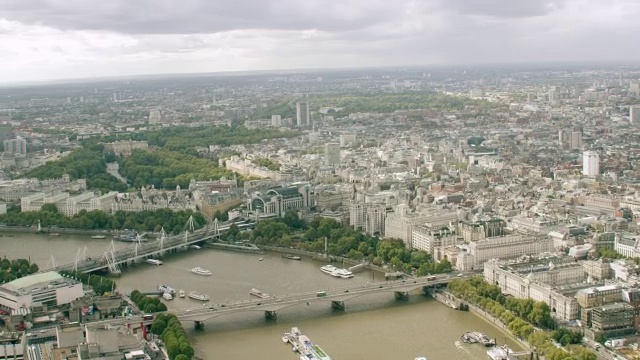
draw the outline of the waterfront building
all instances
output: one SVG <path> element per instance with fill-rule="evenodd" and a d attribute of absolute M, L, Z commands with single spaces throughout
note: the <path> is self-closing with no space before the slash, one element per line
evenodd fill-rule
<path fill-rule="evenodd" d="M 381 234 L 385 234 L 385 221 L 387 214 L 387 209 L 386 205 L 379 203 L 352 202 L 349 207 L 349 224 L 355 228 L 353 229 L 362 231 L 370 235 Z"/>
<path fill-rule="evenodd" d="M 482 269 L 484 263 L 490 259 L 512 259 L 517 258 L 523 255 L 528 255 L 532 256 L 553 251 L 553 241 L 550 237 L 543 235 L 508 235 L 483 239 L 469 244 L 469 253 L 473 258 L 473 269 Z"/>
<path fill-rule="evenodd" d="M 29 309 L 34 306 L 59 306 L 68 304 L 84 295 L 82 283 L 73 279 L 65 277 L 54 271 L 50 271 L 26 276 L 16 280 L 0 285 L 0 308 L 12 311 L 20 309 Z"/>
<path fill-rule="evenodd" d="M 426 224 L 428 225 L 419 225 L 412 228 L 411 247 L 416 250 L 424 251 L 435 256 L 434 250 L 439 247 L 447 247 L 463 243 L 462 237 L 456 234 L 456 229 L 444 226 L 433 226 Z"/>
<path fill-rule="evenodd" d="M 142 187 L 139 192 L 127 193 L 119 193 L 114 199 L 111 210 L 114 213 L 118 211 L 136 212 L 143 211 L 153 211 L 161 209 L 168 209 L 173 211 L 188 210 L 196 211 L 197 207 L 191 191 L 182 191 L 178 185 L 175 191 L 160 190 L 153 188 Z"/>
<path fill-rule="evenodd" d="M 573 320 L 579 317 L 579 305 L 574 295 L 579 289 L 591 285 L 575 284 L 583 280 L 584 274 L 582 267 L 578 264 L 557 259 L 558 264 L 554 264 L 551 259 L 539 259 L 531 261 L 510 262 L 493 259 L 484 263 L 484 280 L 497 286 L 506 294 L 522 299 L 530 299 L 547 303 L 551 309 L 553 314 L 563 320 Z"/>

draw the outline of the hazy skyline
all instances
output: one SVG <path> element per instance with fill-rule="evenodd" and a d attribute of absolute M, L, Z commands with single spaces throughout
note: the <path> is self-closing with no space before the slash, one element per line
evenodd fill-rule
<path fill-rule="evenodd" d="M 167 0 L 0 0 L 0 83 L 12 82 L 144 74 L 234 71 L 303 68 L 326 68 L 462 64 L 529 63 L 559 61 L 640 61 L 640 51 L 635 44 L 640 33 L 640 2 L 636 0 L 373 0 L 183 0 L 179 1 Z"/>

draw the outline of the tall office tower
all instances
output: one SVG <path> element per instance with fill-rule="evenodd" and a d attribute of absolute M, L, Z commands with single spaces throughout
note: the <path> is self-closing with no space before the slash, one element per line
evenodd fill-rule
<path fill-rule="evenodd" d="M 575 131 L 575 130 L 571 132 L 569 139 L 569 147 L 572 149 L 580 149 L 582 146 L 582 132 L 580 131 Z"/>
<path fill-rule="evenodd" d="M 633 93 L 637 96 L 640 96 L 640 82 L 630 82 L 630 84 L 629 91 Z"/>
<path fill-rule="evenodd" d="M 340 163 L 340 144 L 336 143 L 326 143 L 325 146 L 325 165 L 332 166 L 338 166 Z"/>
<path fill-rule="evenodd" d="M 306 100 L 301 102 L 297 102 L 296 105 L 296 112 L 297 126 L 301 127 L 310 125 L 310 117 L 309 104 Z"/>
<path fill-rule="evenodd" d="M 528 93 L 527 96 L 527 102 L 528 104 L 532 104 L 534 103 L 536 98 L 535 94 L 531 93 Z"/>
<path fill-rule="evenodd" d="M 149 113 L 149 124 L 156 124 L 160 122 L 161 118 L 161 114 L 160 110 L 156 109 L 152 109 Z"/>
<path fill-rule="evenodd" d="M 272 115 L 271 120 L 272 124 L 271 125 L 275 127 L 278 127 L 282 126 L 282 120 L 281 115 Z"/>
<path fill-rule="evenodd" d="M 118 94 L 117 92 L 113 92 L 113 102 L 117 102 L 119 100 L 118 98 Z"/>
<path fill-rule="evenodd" d="M 558 135 L 558 143 L 560 147 L 563 147 L 567 142 L 568 134 L 567 132 L 563 130 L 559 130 Z"/>
<path fill-rule="evenodd" d="M 557 103 L 558 97 L 557 92 L 555 88 L 552 88 L 548 93 L 549 102 L 550 104 L 554 104 Z"/>
<path fill-rule="evenodd" d="M 17 139 L 4 140 L 3 142 L 4 150 L 5 153 L 16 154 L 26 154 L 27 152 L 27 145 L 26 140 L 19 137 L 15 138 Z"/>
<path fill-rule="evenodd" d="M 631 106 L 630 109 L 630 115 L 629 120 L 630 118 L 630 123 L 635 124 L 640 124 L 640 106 Z"/>
<path fill-rule="evenodd" d="M 596 177 L 600 175 L 599 156 L 597 152 L 593 151 L 583 151 L 583 168 L 582 172 L 584 176 L 592 177 Z"/>

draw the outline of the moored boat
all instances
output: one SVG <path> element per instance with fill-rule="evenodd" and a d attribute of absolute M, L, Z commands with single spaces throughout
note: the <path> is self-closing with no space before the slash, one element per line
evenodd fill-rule
<path fill-rule="evenodd" d="M 181 289 L 179 291 L 179 297 L 181 298 L 185 298 L 185 291 Z"/>
<path fill-rule="evenodd" d="M 159 260 L 155 259 L 148 259 L 145 261 L 149 264 L 156 265 L 163 265 L 163 262 Z"/>
<path fill-rule="evenodd" d="M 335 277 L 339 277 L 339 275 L 337 273 L 338 268 L 337 268 L 332 265 L 326 265 L 321 267 L 320 266 L 320 270 L 325 273 Z"/>
<path fill-rule="evenodd" d="M 190 298 L 201 301 L 206 301 L 210 300 L 210 299 L 209 295 L 205 294 L 201 294 L 196 292 L 191 292 L 188 294 L 189 298 Z"/>
<path fill-rule="evenodd" d="M 95 235 L 91 236 L 91 239 L 104 239 L 107 237 L 104 235 Z"/>
<path fill-rule="evenodd" d="M 331 357 L 321 348 L 317 344 L 313 344 L 309 338 L 305 335 L 303 335 L 297 327 L 293 327 L 290 333 L 285 333 L 283 337 L 283 342 L 289 342 L 292 346 L 292 351 L 300 353 L 300 360 L 331 360 Z"/>
<path fill-rule="evenodd" d="M 170 293 L 171 295 L 175 294 L 176 290 L 171 287 L 167 285 L 160 284 L 157 288 L 158 290 L 159 291 L 163 293 Z"/>
<path fill-rule="evenodd" d="M 301 257 L 299 256 L 288 254 L 283 254 L 282 257 L 287 259 L 294 260 L 301 260 Z"/>
<path fill-rule="evenodd" d="M 168 292 L 164 292 L 166 293 L 163 293 L 162 297 L 167 300 L 172 300 L 173 298 L 173 296 Z"/>
<path fill-rule="evenodd" d="M 255 288 L 252 288 L 250 292 L 250 295 L 258 297 L 262 299 L 267 299 L 271 297 L 269 294 L 264 293 L 261 291 Z"/>
<path fill-rule="evenodd" d="M 191 268 L 191 272 L 198 275 L 208 276 L 212 275 L 212 272 L 209 270 L 200 267 L 196 267 L 192 269 Z"/>
<path fill-rule="evenodd" d="M 58 233 L 49 233 L 50 236 L 60 236 L 60 234 Z"/>

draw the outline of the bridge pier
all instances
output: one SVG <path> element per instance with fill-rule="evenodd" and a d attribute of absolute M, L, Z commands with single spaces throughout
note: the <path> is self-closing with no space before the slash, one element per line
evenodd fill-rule
<path fill-rule="evenodd" d="M 277 318 L 277 316 L 276 311 L 273 311 L 265 310 L 265 318 L 268 320 L 276 320 Z"/>
<path fill-rule="evenodd" d="M 196 330 L 200 330 L 204 329 L 204 322 L 202 321 L 194 321 L 194 326 Z"/>
<path fill-rule="evenodd" d="M 396 300 L 408 300 L 409 298 L 409 292 L 401 291 L 397 291 L 396 290 L 395 295 Z"/>
<path fill-rule="evenodd" d="M 344 301 L 331 301 L 331 305 L 332 309 L 344 311 L 345 310 L 345 306 Z"/>

